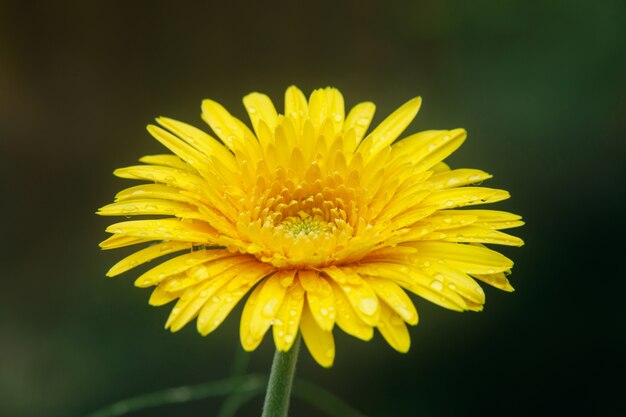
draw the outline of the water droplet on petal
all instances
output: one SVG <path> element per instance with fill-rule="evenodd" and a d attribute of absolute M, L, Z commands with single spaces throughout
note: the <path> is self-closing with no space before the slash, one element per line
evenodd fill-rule
<path fill-rule="evenodd" d="M 443 285 L 442 282 L 435 280 L 430 283 L 430 287 L 437 291 L 441 291 L 443 289 Z"/>
<path fill-rule="evenodd" d="M 269 316 L 270 316 L 274 315 L 278 306 L 279 302 L 279 300 L 275 298 L 268 300 L 262 311 L 264 315 Z"/>
<path fill-rule="evenodd" d="M 364 297 L 359 301 L 358 306 L 359 310 L 363 313 L 367 315 L 373 315 L 376 311 L 378 307 L 378 301 L 376 298 L 372 297 Z"/>
<path fill-rule="evenodd" d="M 329 312 L 328 313 L 328 309 L 324 308 L 322 308 L 321 307 L 320 312 L 322 316 L 327 316 Z"/>

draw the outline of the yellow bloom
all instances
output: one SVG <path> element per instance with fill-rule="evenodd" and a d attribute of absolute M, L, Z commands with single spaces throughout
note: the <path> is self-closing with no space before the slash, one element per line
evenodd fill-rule
<path fill-rule="evenodd" d="M 332 332 L 335 324 L 348 334 L 364 340 L 372 339 L 374 326 L 394 349 L 406 353 L 411 341 L 405 324 L 416 325 L 419 316 L 406 290 L 448 309 L 481 311 L 486 296 L 476 279 L 506 291 L 513 291 L 505 275 L 513 265 L 512 261 L 482 244 L 523 245 L 521 239 L 499 231 L 524 224 L 518 216 L 508 212 L 457 208 L 507 199 L 509 192 L 472 185 L 492 177 L 477 169 L 451 169 L 441 161 L 457 149 L 467 137 L 464 129 L 424 131 L 396 140 L 417 114 L 422 99 L 410 99 L 366 136 L 376 106 L 369 102 L 357 104 L 345 117 L 343 96 L 334 88 L 314 90 L 308 101 L 300 90 L 292 86 L 286 90 L 284 115 L 278 114 L 269 97 L 255 92 L 243 98 L 253 131 L 212 99 L 202 102 L 202 117 L 220 140 L 190 125 L 160 116 L 147 131 L 174 154 L 143 156 L 142 164 L 115 170 L 118 177 L 151 182 L 120 191 L 114 203 L 101 208 L 97 214 L 116 216 L 151 215 L 151 219 L 123 221 L 106 228 L 113 235 L 100 244 L 103 250 L 150 242 L 154 243 L 118 262 L 106 275 L 115 276 L 158 257 L 178 253 L 140 276 L 135 282 L 138 287 L 155 287 L 149 302 L 156 306 L 178 299 L 165 326 L 175 332 L 196 317 L 198 331 L 204 336 L 218 327 L 237 303 L 251 290 L 241 317 L 241 343 L 246 350 L 255 350 L 271 326 L 276 347 L 283 352 L 290 348 L 300 330 L 312 357 L 322 366 L 331 366 L 336 355 Z"/>

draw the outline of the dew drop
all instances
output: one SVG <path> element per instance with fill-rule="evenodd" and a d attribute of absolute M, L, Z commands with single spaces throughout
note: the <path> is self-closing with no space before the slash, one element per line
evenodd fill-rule
<path fill-rule="evenodd" d="M 321 308 L 320 311 L 321 315 L 325 317 L 329 315 L 328 309 L 325 308 Z"/>
<path fill-rule="evenodd" d="M 450 186 L 455 185 L 461 182 L 460 181 L 458 178 L 450 178 L 449 180 L 448 178 L 447 185 Z"/>
<path fill-rule="evenodd" d="M 289 334 L 286 334 L 284 338 L 285 342 L 290 343 L 292 342 L 294 338 L 293 335 Z"/>
<path fill-rule="evenodd" d="M 332 349 L 328 349 L 325 354 L 327 357 L 332 358 L 334 355 L 334 350 Z"/>
<path fill-rule="evenodd" d="M 249 106 L 248 111 L 250 114 L 255 114 L 257 111 L 255 107 L 250 107 Z"/>
<path fill-rule="evenodd" d="M 442 282 L 435 280 L 430 283 L 430 287 L 437 291 L 441 291 L 443 289 L 443 285 Z"/>
<path fill-rule="evenodd" d="M 451 200 L 447 200 L 445 204 L 448 207 L 450 207 L 454 205 L 454 202 Z"/>
<path fill-rule="evenodd" d="M 479 181 L 481 177 L 478 175 L 473 175 L 469 177 L 468 180 L 474 182 Z"/>
<path fill-rule="evenodd" d="M 378 302 L 376 298 L 372 297 L 364 297 L 359 301 L 358 306 L 359 310 L 363 313 L 367 315 L 373 315 L 376 311 L 378 306 Z"/>
<path fill-rule="evenodd" d="M 263 314 L 267 316 L 271 316 L 275 314 L 277 308 L 279 303 L 278 299 L 273 298 L 269 300 L 266 304 L 263 309 Z"/>
<path fill-rule="evenodd" d="M 292 316 L 296 316 L 297 314 L 297 310 L 293 309 L 289 311 L 289 314 Z"/>
<path fill-rule="evenodd" d="M 369 119 L 365 117 L 362 117 L 358 119 L 357 124 L 360 126 L 367 126 L 369 123 Z"/>
<path fill-rule="evenodd" d="M 220 297 L 219 296 L 215 296 L 212 298 L 212 302 L 214 303 L 218 303 L 220 301 Z"/>

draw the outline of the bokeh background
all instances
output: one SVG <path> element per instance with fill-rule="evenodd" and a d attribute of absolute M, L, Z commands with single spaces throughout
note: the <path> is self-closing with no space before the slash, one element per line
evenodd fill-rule
<path fill-rule="evenodd" d="M 371 99 L 378 105 L 377 121 L 415 94 L 425 98 L 421 112 L 409 130 L 466 127 L 470 139 L 450 160 L 453 166 L 481 168 L 496 175 L 489 185 L 509 189 L 513 197 L 497 207 L 523 214 L 528 225 L 517 230 L 527 246 L 502 250 L 517 262 L 511 280 L 517 291 L 511 295 L 488 288 L 484 313 L 453 313 L 416 299 L 421 324 L 412 330 L 412 348 L 406 356 L 392 351 L 378 336 L 369 344 L 338 334 L 336 366 L 322 370 L 303 350 L 297 375 L 330 390 L 369 416 L 431 416 L 626 415 L 618 380 L 623 380 L 625 348 L 624 255 L 624 160 L 626 156 L 626 7 L 625 1 L 438 1 L 376 2 L 372 0 L 255 2 L 1 1 L 0 6 L 0 277 L 0 416 L 80 416 L 122 398 L 160 389 L 227 377 L 238 348 L 238 312 L 210 337 L 198 337 L 193 325 L 174 335 L 162 329 L 170 307 L 148 307 L 149 291 L 132 287 L 134 273 L 107 280 L 103 274 L 123 253 L 98 251 L 110 219 L 94 216 L 96 208 L 109 202 L 115 192 L 131 183 L 112 177 L 113 168 L 133 164 L 139 156 L 163 151 L 143 128 L 154 116 L 165 115 L 201 126 L 199 101 L 210 96 L 243 118 L 242 95 L 255 90 L 270 94 L 281 108 L 284 88 L 295 83 L 305 91 L 330 84 L 341 89 L 348 105 Z M 221 401 L 205 400 L 133 414 L 137 416 L 212 416 Z M 273 351 L 269 336 L 251 358 L 250 371 L 268 372 Z M 295 399 L 291 415 L 307 417 L 320 414 L 312 407 Z M 238 415 L 259 416 L 260 396 Z"/>

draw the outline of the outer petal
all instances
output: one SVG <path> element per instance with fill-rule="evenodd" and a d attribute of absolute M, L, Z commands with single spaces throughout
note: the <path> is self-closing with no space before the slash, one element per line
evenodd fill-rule
<path fill-rule="evenodd" d="M 324 367 L 330 367 L 333 363 L 335 355 L 335 347 L 332 332 L 322 330 L 317 324 L 313 317 L 307 304 L 305 304 L 302 315 L 300 327 L 304 341 L 310 353 L 317 363 Z"/>
<path fill-rule="evenodd" d="M 393 310 L 383 303 L 381 306 L 380 322 L 377 327 L 382 335 L 389 344 L 391 346 L 396 350 L 403 353 L 409 352 L 410 344 L 410 336 L 405 324 L 401 317 L 394 312 Z"/>
<path fill-rule="evenodd" d="M 214 229 L 204 223 L 197 223 L 180 221 L 176 219 L 164 219 L 160 220 L 137 220 L 117 223 L 109 226 L 106 231 L 110 233 L 121 234 L 141 238 L 147 240 L 173 240 L 193 242 L 197 244 L 210 244 L 215 242 L 216 237 Z"/>
<path fill-rule="evenodd" d="M 479 246 L 453 243 L 443 242 L 415 242 L 408 244 L 418 249 L 418 253 L 419 257 L 440 259 L 466 273 L 471 274 L 490 274 L 507 271 L 512 268 L 513 262 L 498 252 Z"/>
<path fill-rule="evenodd" d="M 323 330 L 328 331 L 332 330 L 336 317 L 335 300 L 332 288 L 328 281 L 322 277 L 315 271 L 299 271 L 300 280 L 306 291 L 307 301 L 312 314 L 317 323 Z"/>
<path fill-rule="evenodd" d="M 270 98 L 264 94 L 256 93 L 251 93 L 244 97 L 243 101 L 251 121 L 253 127 L 258 137 L 258 125 L 260 120 L 263 120 L 272 132 L 276 126 L 278 114 Z"/>
<path fill-rule="evenodd" d="M 279 310 L 287 291 L 287 287 L 281 283 L 289 274 L 293 279 L 294 271 L 279 271 L 269 278 L 265 280 L 253 291 L 244 308 L 241 319 L 240 330 L 241 343 L 245 350 L 250 351 L 254 350 L 259 344 L 275 318 Z"/>
<path fill-rule="evenodd" d="M 185 271 L 195 266 L 211 260 L 232 256 L 234 255 L 225 250 L 201 250 L 179 256 L 164 262 L 151 269 L 142 275 L 135 281 L 135 285 L 139 287 L 146 287 L 151 286 L 162 281 L 168 277 Z"/>
<path fill-rule="evenodd" d="M 110 277 L 113 277 L 154 259 L 168 254 L 183 250 L 191 250 L 192 244 L 188 242 L 181 242 L 171 241 L 169 242 L 164 242 L 149 246 L 130 255 L 120 261 L 110 268 L 106 275 Z"/>
<path fill-rule="evenodd" d="M 295 281 L 288 290 L 274 321 L 273 328 L 273 334 L 276 347 L 279 351 L 288 351 L 291 347 L 297 336 L 301 318 L 304 302 L 304 290 L 299 281 Z"/>
<path fill-rule="evenodd" d="M 236 279 L 232 279 L 218 290 L 209 302 L 204 305 L 199 314 L 197 324 L 198 330 L 202 335 L 206 335 L 216 329 L 223 321 L 238 302 L 253 286 L 267 275 L 271 271 L 271 267 L 260 263 L 251 265 L 247 265 L 241 268 L 237 275 Z"/>
<path fill-rule="evenodd" d="M 344 123 L 343 128 L 344 133 L 346 133 L 351 129 L 353 129 L 355 133 L 355 145 L 345 149 L 348 152 L 353 152 L 356 148 L 363 138 L 371 122 L 375 112 L 375 105 L 370 102 L 364 102 L 358 104 L 351 109 Z"/>
<path fill-rule="evenodd" d="M 379 150 L 389 145 L 396 140 L 399 136 L 408 126 L 415 117 L 421 105 L 421 97 L 416 97 L 403 105 L 390 115 L 379 125 L 375 128 L 365 140 L 372 142 L 370 154 L 374 154 Z"/>
<path fill-rule="evenodd" d="M 418 314 L 412 302 L 404 290 L 392 281 L 388 279 L 373 277 L 368 277 L 363 279 L 370 284 L 377 294 L 388 306 L 392 308 L 395 313 L 408 323 L 412 325 L 416 325 L 418 321 Z"/>
<path fill-rule="evenodd" d="M 332 266 L 322 270 L 335 281 L 342 290 L 351 304 L 355 311 L 363 321 L 369 325 L 373 326 L 377 325 L 379 316 L 379 303 L 378 298 L 372 288 L 356 273 L 349 269 Z"/>
<path fill-rule="evenodd" d="M 345 295 L 340 287 L 336 283 L 332 282 L 331 283 L 335 297 L 335 303 L 337 310 L 337 316 L 336 320 L 337 324 L 345 333 L 365 341 L 369 341 L 373 336 L 373 327 L 364 322 L 355 311 L 350 302 Z"/>

